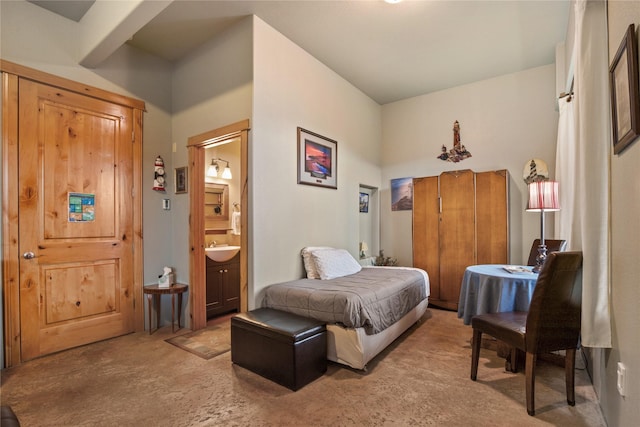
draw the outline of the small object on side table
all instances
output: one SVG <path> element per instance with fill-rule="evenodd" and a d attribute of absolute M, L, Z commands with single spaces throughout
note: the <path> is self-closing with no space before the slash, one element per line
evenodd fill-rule
<path fill-rule="evenodd" d="M 375 262 L 375 266 L 396 266 L 397 264 L 397 258 L 385 257 L 384 254 L 383 250 L 379 250 L 379 256 L 376 257 Z"/>

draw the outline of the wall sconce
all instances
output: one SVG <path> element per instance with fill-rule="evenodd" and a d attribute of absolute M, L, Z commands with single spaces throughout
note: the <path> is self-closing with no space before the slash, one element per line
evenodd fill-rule
<path fill-rule="evenodd" d="M 222 173 L 221 178 L 228 179 L 232 179 L 232 174 L 229 166 L 229 162 L 223 159 L 217 158 L 212 158 L 211 163 L 208 168 L 206 175 L 213 178 L 217 177 L 220 169 L 219 162 L 225 162 L 226 166 Z"/>
<path fill-rule="evenodd" d="M 536 265 L 533 269 L 534 273 L 540 271 L 547 257 L 547 251 L 544 234 L 545 230 L 544 213 L 550 211 L 559 211 L 560 209 L 558 198 L 558 182 L 554 181 L 537 181 L 528 184 L 529 194 L 529 199 L 526 211 L 531 212 L 540 212 L 541 218 L 541 233 L 540 244 L 538 248 L 538 255 L 536 259 Z"/>

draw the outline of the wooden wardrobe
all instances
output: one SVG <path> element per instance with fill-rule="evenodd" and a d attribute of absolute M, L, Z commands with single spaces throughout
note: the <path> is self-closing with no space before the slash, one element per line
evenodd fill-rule
<path fill-rule="evenodd" d="M 429 276 L 431 292 L 429 302 L 436 306 L 457 311 L 462 277 L 467 266 L 478 264 L 508 264 L 509 258 L 508 196 L 508 170 L 502 170 L 483 172 L 474 172 L 470 170 L 444 172 L 439 176 L 413 178 L 413 266 L 426 270 Z"/>

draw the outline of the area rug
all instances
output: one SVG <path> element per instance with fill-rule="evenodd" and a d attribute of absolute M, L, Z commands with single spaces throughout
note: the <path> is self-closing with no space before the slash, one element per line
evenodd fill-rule
<path fill-rule="evenodd" d="M 226 352 L 230 351 L 230 322 L 224 322 L 224 323 L 199 330 L 165 340 L 167 342 L 204 359 L 208 360 Z"/>

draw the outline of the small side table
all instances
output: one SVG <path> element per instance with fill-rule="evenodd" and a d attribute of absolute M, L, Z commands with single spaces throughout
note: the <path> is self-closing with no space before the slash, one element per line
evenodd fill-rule
<path fill-rule="evenodd" d="M 149 318 L 149 334 L 151 334 L 160 327 L 160 305 L 161 295 L 170 294 L 171 296 L 172 316 L 172 332 L 176 332 L 175 325 L 175 295 L 178 294 L 178 330 L 181 329 L 180 323 L 182 307 L 182 294 L 188 289 L 188 285 L 177 283 L 169 287 L 160 287 L 156 284 L 144 286 L 142 291 L 147 295 Z M 152 299 L 155 297 L 156 302 L 156 330 L 152 329 L 151 319 Z"/>

